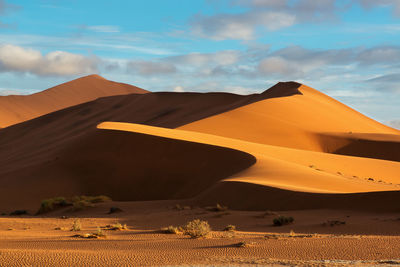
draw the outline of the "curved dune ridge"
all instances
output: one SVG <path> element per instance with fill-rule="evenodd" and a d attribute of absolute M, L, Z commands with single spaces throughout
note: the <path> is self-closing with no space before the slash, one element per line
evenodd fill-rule
<path fill-rule="evenodd" d="M 299 93 L 291 96 L 267 99 L 198 121 L 180 127 L 180 129 L 206 133 L 259 143 L 316 151 L 400 161 L 400 131 L 381 124 L 365 116 L 322 93 L 302 84 L 298 89 Z M 379 134 L 379 140 L 375 137 Z"/>
<path fill-rule="evenodd" d="M 89 75 L 51 88 L 31 95 L 20 95 L 0 96 L 0 128 L 4 128 L 8 126 L 28 120 L 49 113 L 68 107 L 94 100 L 97 98 L 102 97 L 115 95 L 132 94 L 132 93 L 139 94 L 147 93 L 149 91 L 127 84 L 114 82 L 107 80 L 100 76 L 96 75 Z"/>
<path fill-rule="evenodd" d="M 400 190 L 400 178 L 398 174 L 400 163 L 366 158 L 352 157 L 273 146 L 255 143 L 234 139 L 201 133 L 134 124 L 113 122 L 105 122 L 98 125 L 98 129 L 104 129 L 126 131 L 151 135 L 229 148 L 245 152 L 254 156 L 258 160 L 253 166 L 231 177 L 225 181 L 236 181 L 252 183 L 280 188 L 289 190 L 316 193 L 351 193 L 381 191 L 393 191 Z M 373 183 L 369 178 L 376 179 Z M 378 183 L 378 177 L 382 181 Z"/>

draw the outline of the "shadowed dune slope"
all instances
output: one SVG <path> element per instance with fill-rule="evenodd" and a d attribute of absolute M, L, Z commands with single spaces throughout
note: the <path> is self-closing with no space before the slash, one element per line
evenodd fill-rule
<path fill-rule="evenodd" d="M 287 205 L 288 209 L 293 208 L 300 203 L 301 208 L 316 208 L 315 200 L 327 195 L 331 202 L 328 207 L 346 208 L 343 194 L 368 192 L 391 191 L 398 191 L 400 187 L 400 178 L 398 174 L 400 167 L 400 163 L 382 160 L 353 157 L 301 150 L 253 143 L 239 140 L 201 133 L 126 123 L 105 122 L 99 125 L 98 128 L 133 132 L 205 144 L 225 147 L 245 152 L 254 156 L 257 160 L 254 165 L 226 179 L 222 180 L 224 184 L 232 182 L 245 185 L 252 184 L 265 187 L 264 189 L 277 188 L 286 193 L 282 195 L 283 199 L 290 195 L 289 191 L 301 193 L 296 193 L 298 197 L 292 198 L 295 205 Z M 230 200 L 230 206 L 240 208 L 247 208 L 242 203 L 242 197 L 236 197 L 238 204 L 232 203 L 234 197 L 229 192 L 228 197 L 220 190 L 211 189 L 205 192 L 218 192 L 211 197 L 199 197 L 199 199 Z M 269 200 L 273 199 L 265 189 L 265 200 L 261 197 L 257 200 L 260 204 L 248 204 L 253 208 L 263 209 L 270 206 Z M 351 207 L 365 209 L 363 201 L 359 201 L 359 206 Z M 301 200 L 304 195 L 313 195 L 305 202 Z M 338 195 L 341 201 L 336 204 L 334 195 Z M 239 185 L 237 192 L 246 192 L 241 190 Z M 396 193 L 387 193 L 396 197 Z"/>
<path fill-rule="evenodd" d="M 301 93 L 285 97 L 267 99 L 227 112 L 185 125 L 179 128 L 181 129 L 207 133 L 260 143 L 316 151 L 375 158 L 400 161 L 400 145 L 399 141 L 400 131 L 390 128 L 367 117 L 331 98 L 305 85 L 301 85 L 297 90 Z M 378 140 L 374 135 L 380 135 Z M 357 144 L 360 141 L 362 145 Z"/>
<path fill-rule="evenodd" d="M 61 109 L 97 99 L 97 98 L 106 96 L 130 94 L 134 93 L 139 94 L 147 93 L 147 91 L 129 84 L 119 83 L 107 80 L 97 75 L 92 75 L 80 78 L 31 95 L 20 95 L 0 96 L 0 128 L 4 128 L 8 126 L 28 120 Z"/>
<path fill-rule="evenodd" d="M 4 186 L 0 188 L 0 208 L 3 210 L 16 205 L 20 208 L 36 209 L 42 199 L 58 196 L 91 195 L 106 195 L 115 200 L 126 201 L 169 199 L 179 199 L 193 197 L 211 186 L 216 182 L 243 170 L 254 164 L 255 158 L 247 153 L 226 148 L 170 139 L 137 133 L 114 131 L 96 130 L 79 138 L 70 146 L 55 152 L 49 160 L 17 170 L 4 182 L 6 175 L 2 177 Z M 16 196 L 6 192 L 19 192 Z"/>

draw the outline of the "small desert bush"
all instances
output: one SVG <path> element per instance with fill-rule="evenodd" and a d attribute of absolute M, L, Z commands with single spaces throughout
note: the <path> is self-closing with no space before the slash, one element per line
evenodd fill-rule
<path fill-rule="evenodd" d="M 161 231 L 162 233 L 171 234 L 179 234 L 181 232 L 179 228 L 171 225 L 171 226 L 166 227 L 162 228 L 161 227 Z"/>
<path fill-rule="evenodd" d="M 281 226 L 289 224 L 294 222 L 294 218 L 292 217 L 280 216 L 278 217 L 273 219 L 273 225 L 276 226 Z"/>
<path fill-rule="evenodd" d="M 105 196 L 102 195 L 98 196 L 75 196 L 71 198 L 67 199 L 63 197 L 57 197 L 43 200 L 39 209 L 37 213 L 37 214 L 41 214 L 55 210 L 55 209 L 72 205 L 74 211 L 80 210 L 84 209 L 88 207 L 93 207 L 95 203 L 97 203 L 111 201 L 110 197 Z"/>
<path fill-rule="evenodd" d="M 128 228 L 126 224 L 116 223 L 117 224 L 110 225 L 106 225 L 105 229 L 108 230 L 128 230 Z"/>
<path fill-rule="evenodd" d="M 104 202 L 111 201 L 111 198 L 102 195 L 98 196 L 87 196 L 81 195 L 83 196 L 76 196 L 72 198 L 73 210 L 76 211 L 85 209 L 89 207 L 93 207 L 95 203 L 99 203 Z"/>
<path fill-rule="evenodd" d="M 100 227 L 97 227 L 97 231 L 93 233 L 77 234 L 72 236 L 74 237 L 85 238 L 89 239 L 106 238 L 106 233 L 105 235 Z"/>
<path fill-rule="evenodd" d="M 227 231 L 236 231 L 236 226 L 232 225 L 228 225 L 222 230 Z"/>
<path fill-rule="evenodd" d="M 73 224 L 71 231 L 80 231 L 81 229 L 81 224 L 79 219 L 76 219 Z"/>
<path fill-rule="evenodd" d="M 58 208 L 63 207 L 70 205 L 72 205 L 63 197 L 56 197 L 54 198 L 46 199 L 42 201 L 39 209 L 37 213 L 38 214 L 40 214 L 52 211 Z"/>
<path fill-rule="evenodd" d="M 207 236 L 211 230 L 211 228 L 207 221 L 203 221 L 201 220 L 198 219 L 188 222 L 184 229 L 184 233 L 185 235 L 189 235 L 192 238 L 198 238 Z"/>

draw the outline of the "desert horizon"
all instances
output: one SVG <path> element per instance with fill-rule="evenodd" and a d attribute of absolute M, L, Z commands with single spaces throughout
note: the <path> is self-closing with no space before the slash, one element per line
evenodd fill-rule
<path fill-rule="evenodd" d="M 400 266 L 400 58 L 400 0 L 215 0 L 82 1 L 50 0 L 0 0 L 0 266 Z"/>

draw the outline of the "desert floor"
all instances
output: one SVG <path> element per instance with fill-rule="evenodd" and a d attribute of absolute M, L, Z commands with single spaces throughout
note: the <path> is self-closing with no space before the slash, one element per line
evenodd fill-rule
<path fill-rule="evenodd" d="M 268 265 L 339 266 L 352 264 L 379 265 L 400 265 L 400 213 L 369 213 L 338 210 L 314 210 L 271 212 L 229 210 L 217 212 L 210 211 L 202 207 L 190 207 L 183 203 L 179 203 L 182 209 L 176 209 L 177 201 L 152 201 L 150 202 L 108 202 L 77 212 L 66 209 L 53 212 L 46 217 L 24 215 L 20 216 L 0 216 L 0 266 L 94 266 L 102 266 L 202 265 L 220 266 L 246 264 Z M 166 234 L 159 232 L 160 228 L 172 225 L 178 226 L 196 218 L 208 221 L 213 230 L 207 238 L 192 239 L 182 234 Z M 71 237 L 77 233 L 94 233 L 98 227 L 118 223 L 128 225 L 128 230 L 117 231 L 103 230 L 107 237 L 98 239 L 88 239 Z M 278 215 L 293 216 L 295 220 L 293 224 L 277 227 L 272 225 L 272 220 Z M 70 230 L 74 222 L 78 217 L 83 229 L 78 232 L 74 232 Z M 221 231 L 228 224 L 236 225 L 238 231 L 232 232 Z M 328 221 L 340 221 L 346 224 L 332 226 L 322 225 Z M 107 214 L 111 207 L 119 207 L 123 212 Z M 235 246 L 240 242 L 246 242 L 246 247 Z"/>

